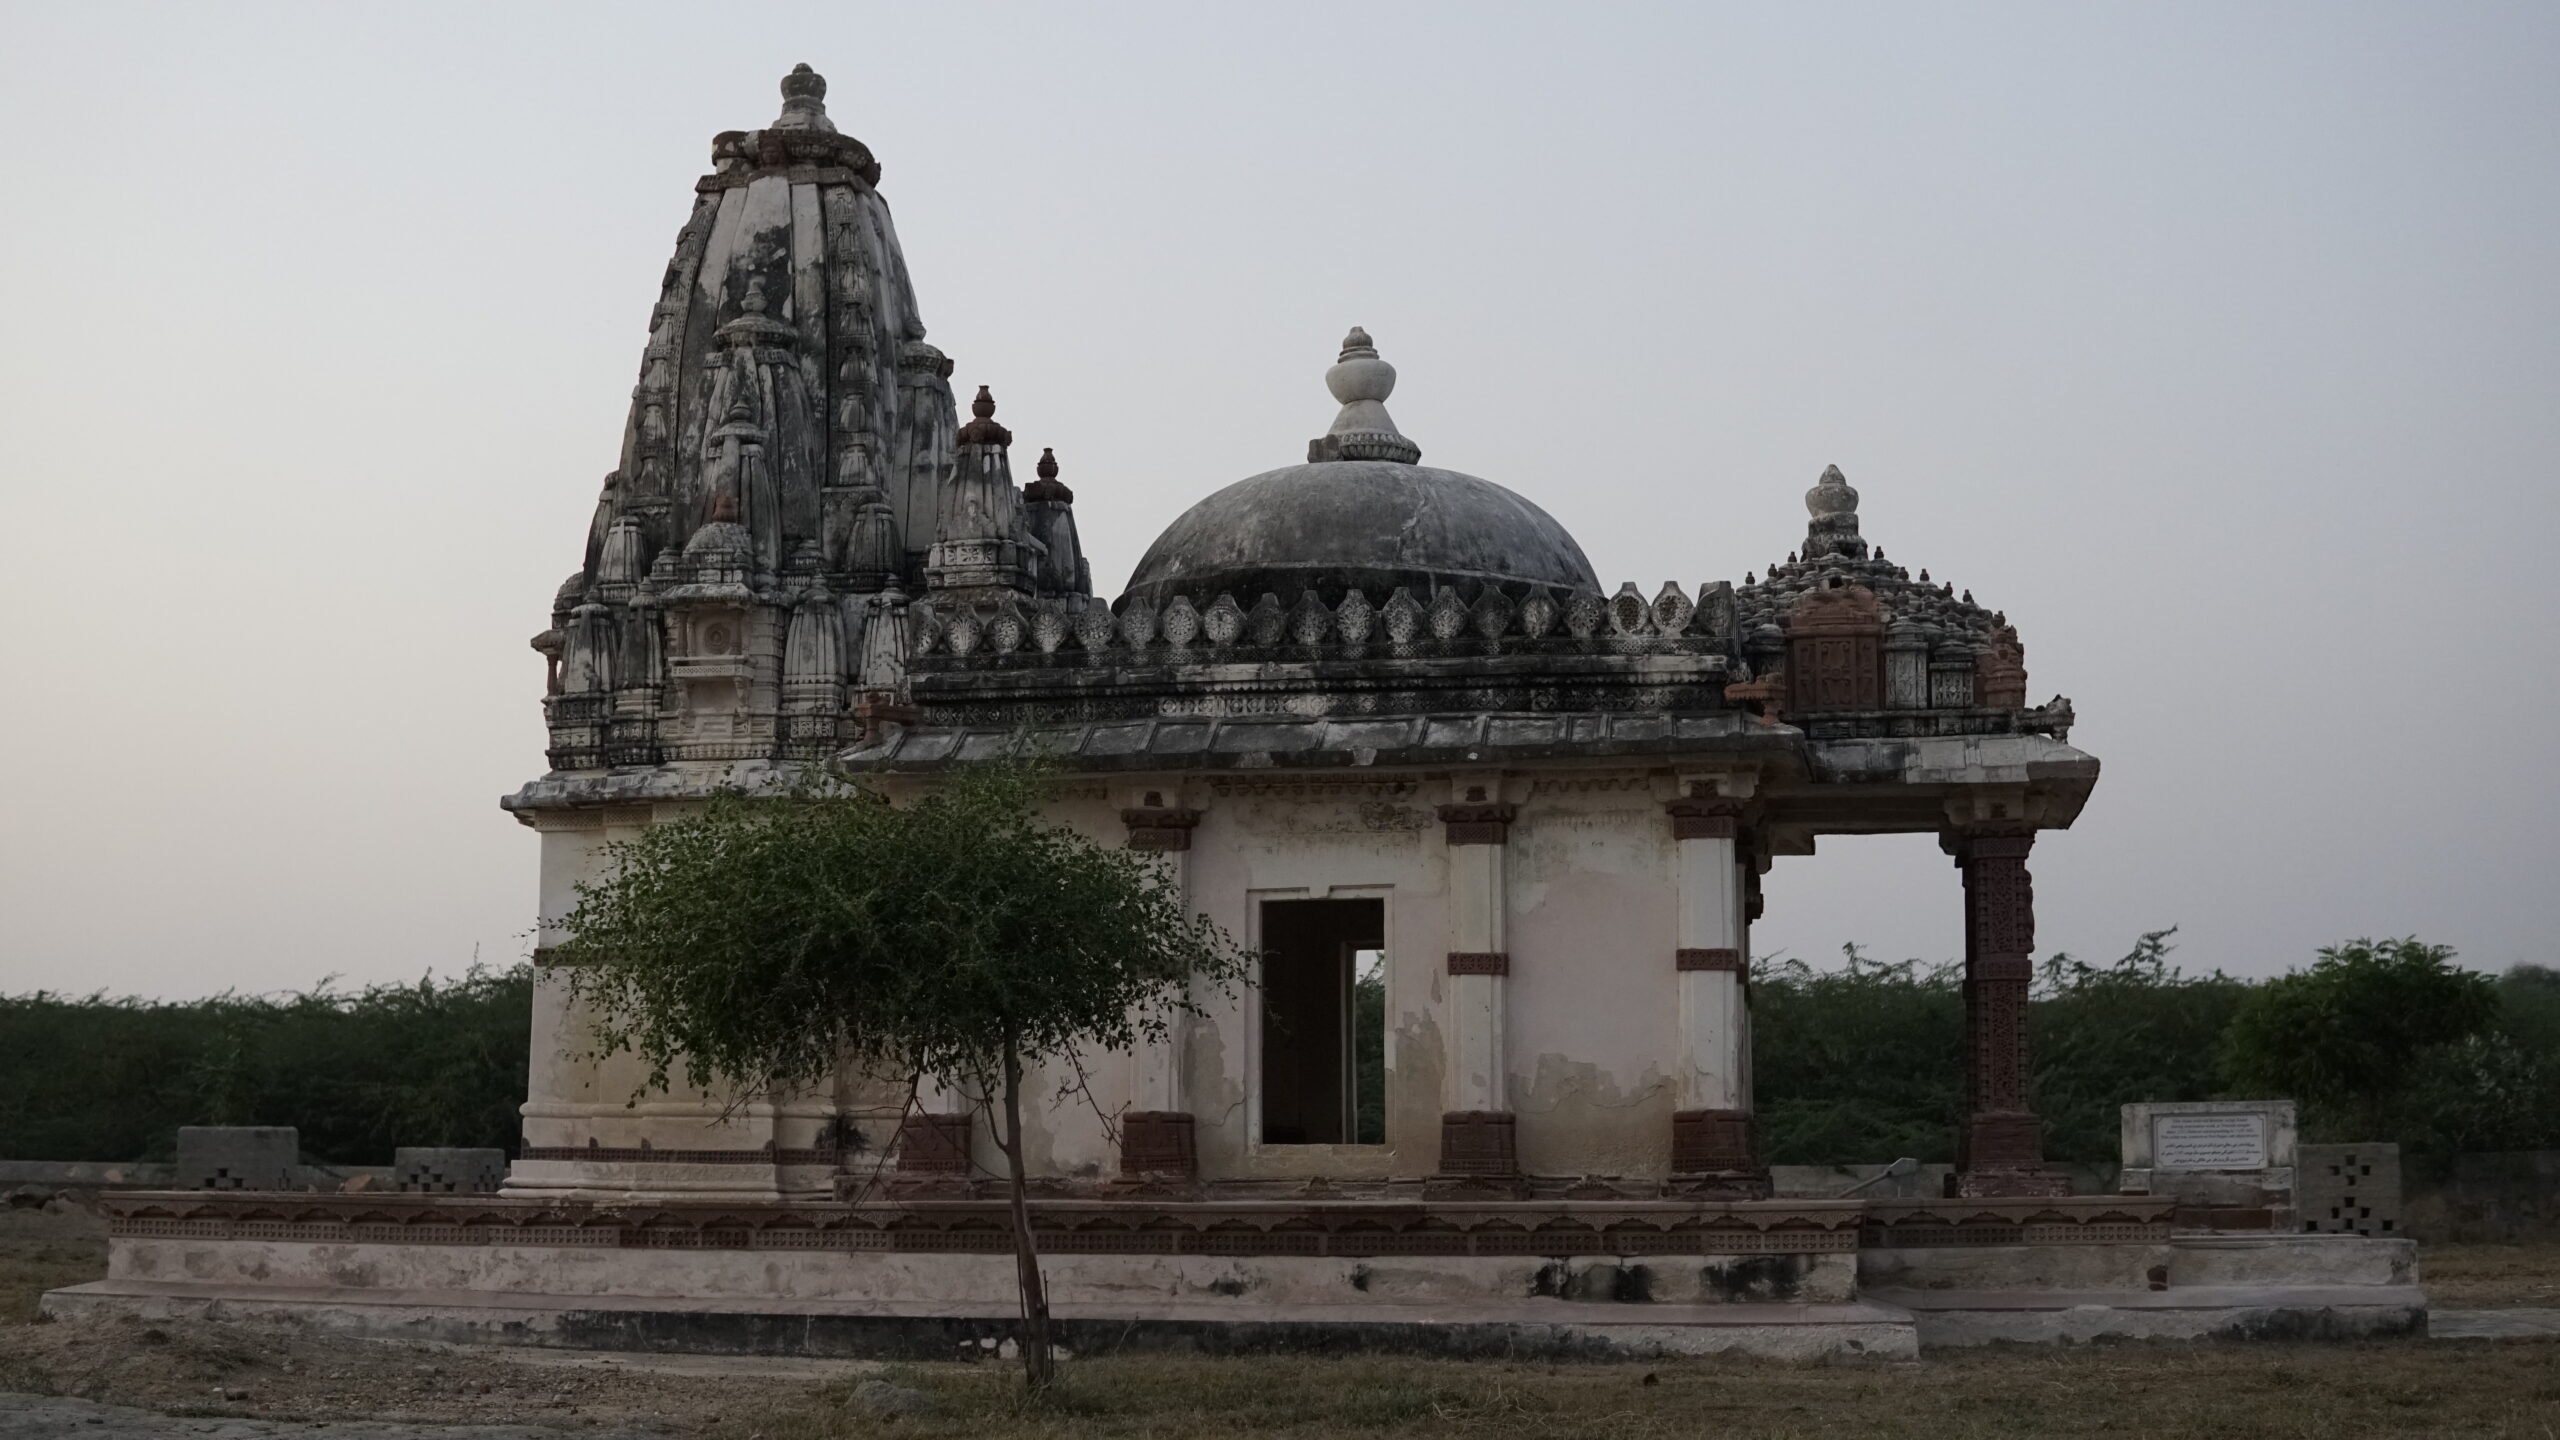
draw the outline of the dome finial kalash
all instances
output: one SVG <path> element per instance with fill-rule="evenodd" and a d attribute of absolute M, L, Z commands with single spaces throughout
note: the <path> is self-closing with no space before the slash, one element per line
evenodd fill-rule
<path fill-rule="evenodd" d="M 1309 463 L 1349 460 L 1381 460 L 1405 464 L 1419 463 L 1420 447 L 1400 433 L 1382 403 L 1392 394 L 1398 376 L 1393 366 L 1381 358 L 1366 330 L 1355 325 L 1346 336 L 1336 363 L 1325 374 L 1326 385 L 1341 408 L 1325 435 L 1309 443 Z"/>

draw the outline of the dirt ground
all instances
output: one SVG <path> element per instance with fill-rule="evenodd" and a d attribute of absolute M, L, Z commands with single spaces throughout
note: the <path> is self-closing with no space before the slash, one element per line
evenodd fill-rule
<path fill-rule="evenodd" d="M 15 1423 L 0 1414 L 0 1434 L 115 1434 L 136 1417 L 83 1402 L 193 1418 L 212 1435 L 385 1435 L 362 1427 L 270 1428 L 263 1422 L 391 1421 L 454 1440 L 476 1433 L 441 1426 L 516 1426 L 521 1436 L 699 1435 L 707 1440 L 795 1440 L 874 1435 L 1010 1440 L 1038 1437 L 1397 1436 L 1819 1437 L 1936 1439 L 2096 1434 L 2166 1440 L 2241 1437 L 2484 1436 L 2547 1439 L 2560 1434 L 2560 1343 L 2407 1341 L 2356 1344 L 2160 1343 L 1954 1351 L 1907 1365 L 1811 1366 L 1741 1361 L 1587 1364 L 1159 1357 L 1070 1360 L 1062 1395 L 1034 1405 L 1022 1399 L 1017 1370 L 1002 1363 L 891 1366 L 787 1360 L 628 1356 L 390 1344 L 217 1324 L 35 1320 L 35 1295 L 103 1272 L 103 1236 L 87 1216 L 0 1212 L 0 1390 L 72 1399 L 20 1401 Z M 2451 1248 L 2426 1258 L 2430 1287 L 2445 1307 L 2550 1303 L 2560 1287 L 2560 1246 Z"/>

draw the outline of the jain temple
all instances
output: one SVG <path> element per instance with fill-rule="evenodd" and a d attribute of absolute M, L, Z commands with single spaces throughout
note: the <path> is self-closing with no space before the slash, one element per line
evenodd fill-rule
<path fill-rule="evenodd" d="M 618 457 L 540 635 L 548 764 L 503 805 L 540 837 L 541 914 L 564 916 L 610 844 L 728 789 L 782 788 L 816 770 L 911 794 L 958 765 L 1031 750 L 1058 763 L 1054 818 L 1099 842 L 1159 853 L 1192 902 L 1262 958 L 1259 983 L 1216 995 L 1165 1043 L 1085 1058 L 1091 1095 L 1028 1116 L 1035 1228 L 1068 1345 L 1396 1344 L 1424 1350 L 1910 1356 L 1922 1344 L 2105 1334 L 2376 1333 L 2424 1326 L 2408 1241 L 2297 1232 L 2289 1109 L 2210 1116 L 2235 1157 L 2211 1184 L 2089 1195 L 2047 1162 L 2029 1083 L 2033 853 L 2079 821 L 2100 763 L 2072 745 L 2069 701 L 2032 702 L 2019 628 L 1951 581 L 1891 559 L 1840 470 L 1818 472 L 1803 535 L 1771 535 L 1768 571 L 1694 585 L 1603 578 L 1534 492 L 1434 466 L 1393 417 L 1392 336 L 1284 336 L 1306 352 L 1308 446 L 1245 478 L 1210 477 L 1124 580 L 1091 571 L 1067 464 L 1015 435 L 929 339 L 871 150 L 829 119 L 823 79 L 800 66 L 767 127 L 716 136 L 654 301 Z M 601 1059 L 555 970 L 538 991 L 521 1148 L 496 1194 L 150 1194 L 116 1201 L 113 1278 L 52 1302 L 320 1317 L 353 1331 L 546 1343 L 939 1355 L 1004 1334 L 1015 1303 L 1002 1159 L 968 1095 L 847 1073 L 829 1091 L 782 1097 L 637 1092 L 640 1061 Z M 1809 863 L 1823 835 L 1933 834 L 1952 861 L 1945 902 L 1965 915 L 1966 1108 L 1952 1174 L 1788 1185 L 1765 1164 L 1754 1130 L 1751 933 L 1771 866 Z"/>

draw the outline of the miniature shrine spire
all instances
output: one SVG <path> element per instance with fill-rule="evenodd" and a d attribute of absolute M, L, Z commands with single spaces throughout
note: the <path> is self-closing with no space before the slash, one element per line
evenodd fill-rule
<path fill-rule="evenodd" d="M 1815 486 L 1806 493 L 1805 502 L 1811 517 L 1802 558 L 1808 563 L 1825 556 L 1864 560 L 1869 552 L 1866 542 L 1860 537 L 1857 513 L 1859 496 L 1836 465 L 1827 466 Z"/>
<path fill-rule="evenodd" d="M 1341 408 L 1325 435 L 1309 443 L 1309 463 L 1349 460 L 1380 460 L 1406 464 L 1419 463 L 1420 447 L 1398 431 L 1383 402 L 1392 394 L 1398 374 L 1392 365 L 1382 359 L 1366 330 L 1355 325 L 1346 336 L 1336 363 L 1326 371 L 1326 385 Z"/>

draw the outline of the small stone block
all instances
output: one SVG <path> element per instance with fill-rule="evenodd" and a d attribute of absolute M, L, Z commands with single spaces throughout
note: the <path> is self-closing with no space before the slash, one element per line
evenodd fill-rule
<path fill-rule="evenodd" d="M 400 1147 L 394 1151 L 393 1190 L 412 1193 L 495 1194 L 502 1188 L 507 1172 L 507 1158 L 503 1149 L 454 1147 Z"/>
<path fill-rule="evenodd" d="M 300 1161 L 297 1130 L 293 1127 L 182 1127 L 177 1131 L 176 1187 L 191 1190 L 287 1190 L 299 1188 L 296 1171 Z"/>
<path fill-rule="evenodd" d="M 2403 1234 L 2401 1157 L 2398 1144 L 2368 1142 L 2347 1144 L 2303 1144 L 2298 1147 L 2296 1206 L 2300 1231 L 2308 1233 L 2349 1234 L 2392 1238 Z"/>

